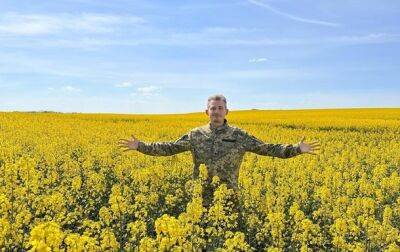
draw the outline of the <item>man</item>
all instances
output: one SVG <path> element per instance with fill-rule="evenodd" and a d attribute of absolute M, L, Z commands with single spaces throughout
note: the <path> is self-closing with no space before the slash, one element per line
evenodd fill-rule
<path fill-rule="evenodd" d="M 244 155 L 247 151 L 262 155 L 284 158 L 288 158 L 296 156 L 303 153 L 316 154 L 315 151 L 319 149 L 319 143 L 316 141 L 309 143 L 304 142 L 304 138 L 297 144 L 279 144 L 265 143 L 241 129 L 237 127 L 228 125 L 227 121 L 225 117 L 228 113 L 226 98 L 222 95 L 213 95 L 208 98 L 206 113 L 210 117 L 210 122 L 206 125 L 199 127 L 193 129 L 174 142 L 159 142 L 149 143 L 141 142 L 132 135 L 131 140 L 123 139 L 119 140 L 120 147 L 128 148 L 123 151 L 136 150 L 147 155 L 160 156 L 168 156 L 187 151 L 191 151 L 194 163 L 193 177 L 197 178 L 199 174 L 199 167 L 202 163 L 207 166 L 209 180 L 218 175 L 220 183 L 226 183 L 227 187 L 238 191 L 238 179 L 239 169 Z M 212 202 L 212 192 L 203 192 L 203 195 L 208 195 L 205 199 L 204 205 L 207 206 Z"/>

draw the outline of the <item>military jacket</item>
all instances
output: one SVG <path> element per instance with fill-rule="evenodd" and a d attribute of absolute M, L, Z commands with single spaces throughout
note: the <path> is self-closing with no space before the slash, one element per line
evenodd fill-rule
<path fill-rule="evenodd" d="M 207 168 L 208 177 L 218 176 L 221 183 L 226 183 L 228 187 L 237 190 L 238 188 L 238 181 L 239 169 L 245 152 L 252 152 L 261 155 L 283 158 L 291 158 L 302 153 L 298 144 L 279 144 L 265 143 L 242 129 L 229 125 L 225 118 L 224 125 L 215 128 L 211 123 L 193 129 L 175 141 L 169 142 L 155 142 L 151 143 L 139 142 L 138 151 L 147 155 L 160 156 L 169 156 L 187 151 L 191 151 L 194 165 L 193 172 L 193 177 L 197 178 L 199 174 L 199 166 L 204 163 Z"/>

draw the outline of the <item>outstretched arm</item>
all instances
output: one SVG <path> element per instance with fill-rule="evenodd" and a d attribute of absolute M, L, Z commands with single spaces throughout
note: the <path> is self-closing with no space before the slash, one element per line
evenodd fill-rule
<path fill-rule="evenodd" d="M 190 135 L 186 134 L 177 140 L 172 142 L 158 142 L 148 143 L 140 141 L 132 135 L 132 139 L 128 140 L 124 139 L 120 139 L 119 143 L 119 147 L 128 148 L 122 151 L 136 150 L 144 154 L 155 156 L 168 156 L 180 153 L 186 151 L 190 151 L 190 145 L 189 136 Z"/>
<path fill-rule="evenodd" d="M 275 157 L 284 158 L 290 158 L 298 155 L 303 153 L 316 154 L 314 151 L 319 150 L 319 142 L 315 141 L 309 144 L 304 142 L 305 137 L 297 144 L 279 144 L 265 143 L 262 141 L 244 131 L 244 138 L 243 142 L 245 150 L 261 155 L 271 156 Z"/>

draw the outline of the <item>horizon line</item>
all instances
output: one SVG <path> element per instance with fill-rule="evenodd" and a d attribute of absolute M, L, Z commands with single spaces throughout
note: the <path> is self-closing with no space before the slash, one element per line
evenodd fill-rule
<path fill-rule="evenodd" d="M 0 113 L 40 113 L 44 114 L 48 113 L 61 114 L 95 114 L 118 115 L 180 115 L 193 114 L 204 113 L 204 111 L 183 112 L 181 113 L 129 113 L 107 112 L 66 112 L 47 110 L 16 110 L 4 111 L 0 110 Z M 325 110 L 366 110 L 371 109 L 369 110 L 382 109 L 400 109 L 400 107 L 389 107 L 333 107 L 311 108 L 292 108 L 270 109 L 259 109 L 255 108 L 249 109 L 241 109 L 229 110 L 229 112 L 239 112 L 262 111 L 302 111 Z"/>

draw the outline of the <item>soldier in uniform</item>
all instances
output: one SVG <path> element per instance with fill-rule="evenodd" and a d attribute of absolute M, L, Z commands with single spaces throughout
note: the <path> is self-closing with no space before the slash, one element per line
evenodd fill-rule
<path fill-rule="evenodd" d="M 191 151 L 193 158 L 194 165 L 193 172 L 193 177 L 197 178 L 199 174 L 199 166 L 204 163 L 207 168 L 209 180 L 218 175 L 220 183 L 226 183 L 227 187 L 232 189 L 238 193 L 238 179 L 239 169 L 245 152 L 252 152 L 260 155 L 271 156 L 281 158 L 290 158 L 304 153 L 313 154 L 319 149 L 319 143 L 316 141 L 309 143 L 304 142 L 304 137 L 298 144 L 281 144 L 265 143 L 242 129 L 229 125 L 225 117 L 228 113 L 226 98 L 222 95 L 213 95 L 208 98 L 206 113 L 210 117 L 210 122 L 206 125 L 195 128 L 185 134 L 175 141 L 167 142 L 158 142 L 148 143 L 140 141 L 132 135 L 132 139 L 120 139 L 119 143 L 120 147 L 127 148 L 123 151 L 136 150 L 144 154 L 155 156 L 167 156 L 176 154 L 187 151 Z M 205 208 L 210 205 L 212 201 L 212 194 L 211 187 L 207 186 L 203 194 Z"/>

